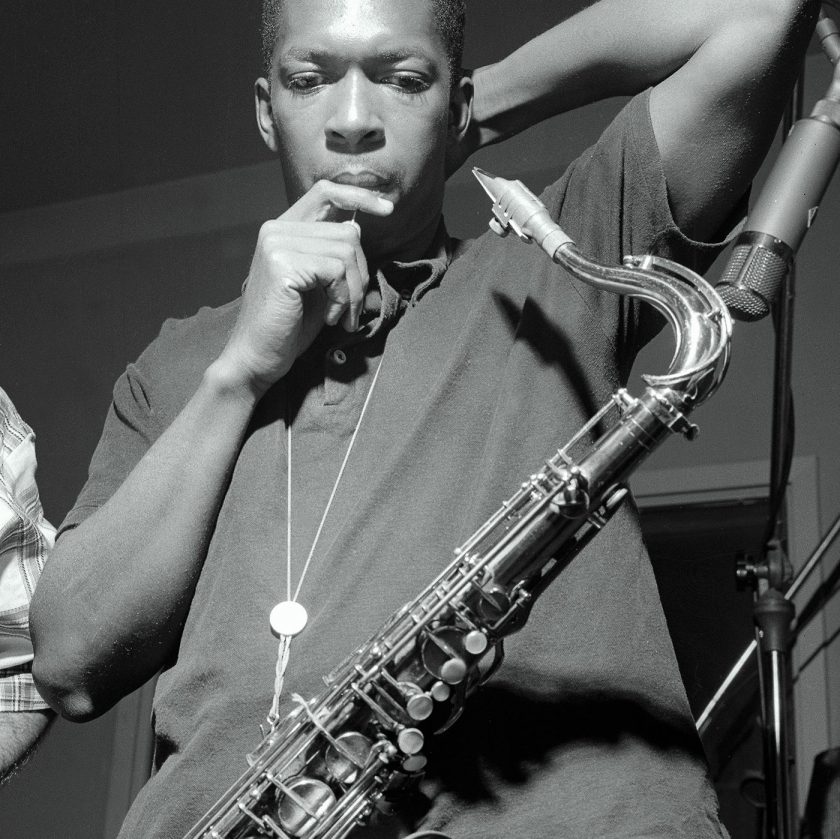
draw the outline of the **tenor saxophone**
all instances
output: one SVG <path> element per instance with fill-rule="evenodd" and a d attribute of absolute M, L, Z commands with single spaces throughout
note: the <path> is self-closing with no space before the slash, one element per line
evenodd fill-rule
<path fill-rule="evenodd" d="M 642 376 L 647 388 L 638 399 L 622 389 L 562 448 L 519 488 L 456 552 L 452 563 L 414 599 L 398 610 L 379 631 L 324 678 L 325 688 L 311 700 L 295 696 L 295 709 L 271 728 L 247 759 L 248 768 L 184 839 L 343 839 L 381 810 L 422 775 L 426 760 L 423 754 L 425 738 L 450 726 L 461 713 L 469 696 L 502 663 L 504 638 L 524 626 L 535 600 L 613 515 L 628 492 L 624 482 L 645 457 L 674 431 L 692 438 L 696 430 L 687 415 L 717 388 L 727 368 L 732 325 L 728 312 L 715 291 L 700 276 L 671 261 L 649 255 L 626 257 L 622 266 L 608 267 L 587 260 L 524 184 L 474 172 L 493 200 L 493 228 L 501 235 L 512 230 L 527 243 L 533 241 L 574 276 L 598 288 L 646 300 L 664 315 L 675 335 L 676 348 L 667 374 Z"/>

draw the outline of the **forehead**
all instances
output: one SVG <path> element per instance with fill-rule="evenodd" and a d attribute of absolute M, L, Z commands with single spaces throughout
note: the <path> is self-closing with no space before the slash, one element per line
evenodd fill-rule
<path fill-rule="evenodd" d="M 279 14 L 276 53 L 281 55 L 288 50 L 337 49 L 366 52 L 397 49 L 404 50 L 414 48 L 435 59 L 446 61 L 445 45 L 436 26 L 431 0 L 283 0 Z"/>

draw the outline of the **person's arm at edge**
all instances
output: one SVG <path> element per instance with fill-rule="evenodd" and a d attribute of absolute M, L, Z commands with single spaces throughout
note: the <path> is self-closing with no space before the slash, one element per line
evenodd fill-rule
<path fill-rule="evenodd" d="M 472 123 L 458 158 L 450 159 L 450 173 L 475 150 L 503 140 L 547 118 L 610 96 L 632 95 L 652 85 L 651 116 L 664 167 L 673 216 L 684 232 L 700 240 L 713 234 L 744 193 L 769 148 L 814 25 L 819 5 L 815 0 L 750 0 L 741 4 L 723 0 L 601 0 L 530 41 L 498 63 L 473 71 Z"/>
<path fill-rule="evenodd" d="M 10 711 L 0 712 L 0 786 L 10 780 L 25 764 L 34 752 L 35 747 L 56 715 L 50 709 L 46 710 Z"/>

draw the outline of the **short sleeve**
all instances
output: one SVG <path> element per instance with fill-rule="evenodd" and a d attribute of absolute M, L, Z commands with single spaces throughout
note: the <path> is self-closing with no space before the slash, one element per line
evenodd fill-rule
<path fill-rule="evenodd" d="M 107 502 L 148 449 L 160 431 L 150 399 L 150 390 L 138 366 L 131 364 L 116 382 L 102 433 L 89 466 L 88 478 L 75 504 L 59 527 L 59 537 L 65 531 L 78 525 L 94 511 Z"/>
<path fill-rule="evenodd" d="M 735 235 L 746 212 L 746 194 L 729 218 L 721 219 L 719 239 L 702 243 L 692 239 L 680 229 L 673 217 L 668 198 L 667 185 L 650 115 L 650 89 L 629 100 L 598 140 L 569 166 L 564 175 L 543 193 L 543 201 L 586 256 L 603 265 L 619 265 L 625 256 L 650 254 L 672 260 L 702 275 Z M 603 319 L 601 309 L 595 313 L 623 356 L 631 361 L 637 351 L 661 328 L 662 318 L 649 306 L 628 298 L 620 298 L 616 320 Z M 580 293 L 594 302 L 596 293 L 586 288 Z"/>
<path fill-rule="evenodd" d="M 109 500 L 148 450 L 182 409 L 197 387 L 206 368 L 221 349 L 237 311 L 235 304 L 215 309 L 203 308 L 192 317 L 184 320 L 171 319 L 164 323 L 158 336 L 116 382 L 102 433 L 89 466 L 88 478 L 74 505 L 59 528 L 59 538 L 67 530 L 77 526 Z"/>

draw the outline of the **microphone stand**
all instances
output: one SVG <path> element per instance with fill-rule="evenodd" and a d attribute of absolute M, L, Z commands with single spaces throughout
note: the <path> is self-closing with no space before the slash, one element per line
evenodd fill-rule
<path fill-rule="evenodd" d="M 753 606 L 756 657 L 761 698 L 761 723 L 764 758 L 765 807 L 764 830 L 766 839 L 793 839 L 796 811 L 791 783 L 791 695 L 790 656 L 795 610 L 787 589 L 791 575 L 786 553 L 784 502 L 793 450 L 793 405 L 790 386 L 793 337 L 793 296 L 795 277 L 793 258 L 812 221 L 823 194 L 840 159 L 840 35 L 834 22 L 821 11 L 816 28 L 817 37 L 834 70 L 830 87 L 806 120 L 801 119 L 803 76 L 801 72 L 784 120 L 785 140 L 775 164 L 751 212 L 718 288 L 733 317 L 752 321 L 766 314 L 779 282 L 782 286 L 781 301 L 772 307 L 776 329 L 769 512 L 761 561 L 739 560 L 736 574 L 740 584 L 749 584 L 756 594 Z M 709 710 L 717 700 L 717 694 L 697 723 L 700 730 Z M 745 653 L 736 666 L 739 670 L 749 657 Z"/>
<path fill-rule="evenodd" d="M 837 533 L 839 519 L 832 528 L 831 539 L 820 546 L 789 588 L 790 566 L 785 553 L 785 519 L 784 500 L 793 448 L 792 435 L 793 419 L 791 389 L 791 371 L 795 270 L 792 264 L 783 278 L 781 300 L 774 308 L 776 330 L 769 518 L 764 540 L 763 559 L 758 563 L 741 559 L 736 572 L 739 582 L 750 584 L 757 593 L 752 611 L 757 635 L 696 723 L 702 733 L 712 710 L 754 651 L 758 651 L 757 660 L 760 693 L 765 791 L 765 836 L 769 839 L 794 839 L 796 814 L 790 775 L 791 757 L 791 693 L 790 658 L 795 610 L 791 599 Z M 802 73 L 784 118 L 785 138 L 795 126 L 805 132 L 823 122 L 840 129 L 840 63 L 840 42 L 836 25 L 821 12 L 816 31 L 828 58 L 836 66 L 831 87 L 808 121 L 801 121 Z M 787 243 L 792 256 L 810 224 L 802 225 L 798 213 L 786 219 L 784 205 L 775 204 L 775 199 L 797 195 L 800 181 L 785 180 L 791 170 L 789 164 L 806 146 L 784 145 L 780 158 L 792 149 L 781 169 L 778 162 L 770 176 L 772 201 L 762 203 L 763 193 L 759 196 L 761 223 L 792 220 L 791 234 L 778 238 Z M 811 146 L 796 174 L 813 179 L 801 193 L 817 199 L 805 207 L 814 209 L 838 162 L 836 138 L 818 147 L 824 156 L 813 158 Z"/>
<path fill-rule="evenodd" d="M 736 662 L 696 721 L 696 727 L 701 735 L 705 734 L 709 727 L 715 709 L 719 706 L 746 665 L 755 653 L 757 648 L 757 641 L 753 640 L 744 649 Z M 828 551 L 840 534 L 840 515 L 838 515 L 804 565 L 797 573 L 785 594 L 786 599 L 793 599 L 822 561 Z M 802 627 L 796 626 L 795 635 Z M 809 610 L 807 606 L 805 610 L 814 611 L 816 605 Z"/>
<path fill-rule="evenodd" d="M 757 660 L 761 698 L 761 711 L 765 796 L 765 834 L 768 839 L 791 839 L 795 835 L 796 805 L 795 789 L 791 783 L 793 705 L 790 656 L 792 640 L 791 628 L 795 615 L 794 603 L 783 595 L 791 577 L 785 538 L 787 517 L 785 501 L 793 448 L 793 406 L 791 384 L 794 302 L 796 268 L 793 262 L 782 281 L 780 298 L 773 313 L 776 331 L 774 370 L 773 411 L 770 480 L 770 511 L 765 539 L 765 561 L 760 568 L 739 566 L 736 572 L 741 580 L 746 576 L 758 592 L 761 580 L 766 584 L 762 593 L 753 602 L 753 616 L 759 653 Z M 804 66 L 785 113 L 782 135 L 786 138 L 794 124 L 802 117 Z"/>
<path fill-rule="evenodd" d="M 743 651 L 739 658 L 697 720 L 696 725 L 701 736 L 706 733 L 711 723 L 714 711 L 722 702 L 751 658 L 755 656 L 759 648 L 758 640 L 753 640 Z M 790 586 L 784 594 L 784 599 L 790 602 L 805 584 L 840 534 L 840 514 L 826 532 L 804 565 L 795 576 Z M 765 784 L 765 788 L 772 786 L 767 797 L 768 813 L 777 822 L 785 823 L 784 818 L 779 819 L 779 814 L 784 810 L 775 803 L 780 799 L 775 792 L 775 776 L 771 784 Z M 787 641 L 787 645 L 778 644 L 786 649 L 805 625 L 797 624 L 791 632 L 789 623 L 782 626 L 782 633 L 788 637 L 774 638 L 768 646 L 775 646 L 777 641 Z M 780 729 L 772 732 L 774 740 L 781 747 L 775 747 L 771 750 L 776 754 L 787 753 L 785 732 Z M 813 601 L 806 606 L 804 611 L 812 614 L 821 607 L 819 601 L 826 596 L 828 588 L 824 586 L 824 590 L 818 592 Z M 840 576 L 840 564 L 832 575 L 832 586 L 837 583 L 835 577 Z M 793 812 L 789 805 L 789 799 L 782 798 L 782 804 L 788 803 L 788 813 Z M 775 656 L 777 672 L 781 663 L 781 657 Z M 777 775 L 783 779 L 788 775 L 785 771 Z M 774 763 L 770 768 L 777 771 L 778 763 Z"/>

